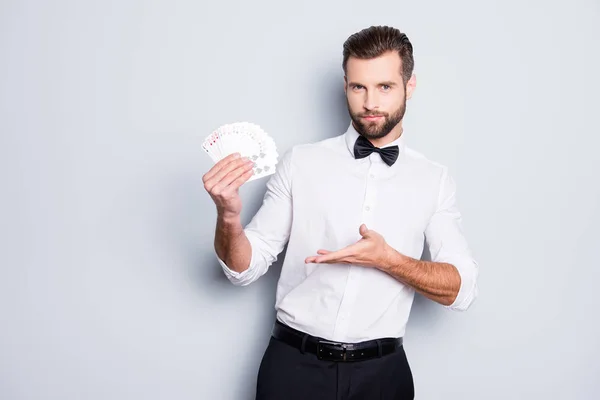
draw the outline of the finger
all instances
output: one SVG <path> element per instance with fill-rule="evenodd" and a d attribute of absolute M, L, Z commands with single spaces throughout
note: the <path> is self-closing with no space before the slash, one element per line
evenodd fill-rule
<path fill-rule="evenodd" d="M 219 182 L 224 179 L 224 177 L 230 173 L 238 168 L 250 165 L 252 165 L 252 161 L 246 158 L 240 158 L 232 161 L 225 165 L 216 173 L 215 173 L 213 177 L 208 180 L 210 181 Z"/>
<path fill-rule="evenodd" d="M 332 259 L 323 261 L 321 260 L 317 260 L 318 258 L 318 256 L 310 256 L 305 259 L 305 263 L 338 263 L 345 262 L 344 260 Z"/>
<path fill-rule="evenodd" d="M 248 178 L 253 175 L 252 164 L 248 164 L 237 168 L 230 172 L 216 183 L 212 188 L 211 192 L 215 193 L 219 193 L 223 194 L 235 191 L 236 187 L 230 185 L 234 182 L 245 175 L 249 174 Z"/>
<path fill-rule="evenodd" d="M 340 254 L 336 252 L 337 253 L 331 253 L 327 255 L 319 256 L 315 256 L 313 260 L 311 261 L 314 263 L 333 263 L 342 262 L 344 261 L 344 257 Z"/>
<path fill-rule="evenodd" d="M 204 180 L 205 182 L 210 179 L 214 177 L 218 172 L 220 172 L 223 167 L 229 164 L 229 163 L 238 159 L 241 157 L 240 153 L 236 152 L 225 157 L 217 162 L 204 176 Z"/>
<path fill-rule="evenodd" d="M 327 254 L 316 256 L 312 262 L 317 263 L 321 263 L 342 262 L 347 261 L 347 259 L 353 255 L 354 251 L 353 245 L 337 251 L 327 253 Z"/>
<path fill-rule="evenodd" d="M 239 187 L 245 183 L 248 179 L 254 175 L 254 172 L 251 165 L 249 169 L 249 170 L 243 173 L 229 184 L 226 188 L 225 190 L 231 190 L 233 191 L 239 189 Z"/>
<path fill-rule="evenodd" d="M 306 259 L 305 262 L 313 262 L 311 263 L 320 262 L 339 262 L 337 261 L 345 262 L 347 258 L 354 256 L 357 251 L 358 242 L 347 246 L 337 251 L 329 251 L 324 249 L 320 249 L 316 252 L 320 255 L 318 256 L 312 256 Z"/>
<path fill-rule="evenodd" d="M 239 152 L 234 152 L 218 161 L 215 165 L 218 169 L 225 165 L 237 159 L 241 159 L 241 153 Z"/>
<path fill-rule="evenodd" d="M 251 168 L 253 164 L 252 161 L 245 159 L 237 159 L 224 166 L 215 174 L 212 177 L 205 181 L 205 187 L 210 191 L 213 187 L 221 182 L 230 173 L 238 169 L 239 168 L 243 168 L 245 173 L 246 168 Z M 228 179 L 226 183 L 228 184 L 238 177 L 237 176 L 230 180 Z M 222 184 L 221 187 L 225 187 Z"/>
<path fill-rule="evenodd" d="M 305 263 L 313 263 L 317 256 L 310 256 L 305 259 Z M 332 252 L 331 251 L 325 250 L 319 250 L 318 249 L 317 254 L 322 255 L 328 254 Z"/>

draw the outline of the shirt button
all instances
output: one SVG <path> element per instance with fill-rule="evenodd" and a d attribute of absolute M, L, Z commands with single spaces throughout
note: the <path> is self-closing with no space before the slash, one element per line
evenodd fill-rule
<path fill-rule="evenodd" d="M 370 206 L 366 206 L 365 209 L 366 211 L 370 211 Z"/>
<path fill-rule="evenodd" d="M 369 176 L 370 178 L 374 178 L 375 177 L 374 174 L 371 173 Z"/>

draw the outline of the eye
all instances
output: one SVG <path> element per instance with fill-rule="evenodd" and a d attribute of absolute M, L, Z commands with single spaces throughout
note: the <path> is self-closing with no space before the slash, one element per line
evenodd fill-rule
<path fill-rule="evenodd" d="M 391 88 L 391 86 L 387 85 L 386 86 L 385 84 L 381 86 L 384 91 L 389 91 Z"/>
<path fill-rule="evenodd" d="M 355 90 L 360 90 L 364 88 L 364 86 L 360 85 L 352 85 L 352 89 Z"/>

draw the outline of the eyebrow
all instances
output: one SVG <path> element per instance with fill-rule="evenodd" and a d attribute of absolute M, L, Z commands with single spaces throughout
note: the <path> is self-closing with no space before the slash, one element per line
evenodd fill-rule
<path fill-rule="evenodd" d="M 390 81 L 386 81 L 378 83 L 378 86 L 385 85 L 392 87 L 394 87 L 398 85 L 396 82 Z M 354 85 L 366 86 L 362 84 L 357 82 L 349 82 L 349 86 L 356 86 Z"/>

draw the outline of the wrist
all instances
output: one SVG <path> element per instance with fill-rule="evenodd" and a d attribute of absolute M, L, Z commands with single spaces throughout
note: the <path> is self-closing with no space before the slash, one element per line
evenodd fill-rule
<path fill-rule="evenodd" d="M 410 260 L 410 258 L 397 251 L 387 244 L 384 251 L 384 258 L 382 264 L 382 269 L 385 271 L 395 270 L 404 265 Z"/>
<path fill-rule="evenodd" d="M 236 213 L 233 213 L 225 211 L 218 211 L 217 217 L 219 221 L 223 224 L 227 226 L 236 226 L 241 224 L 241 219 L 240 214 Z"/>

